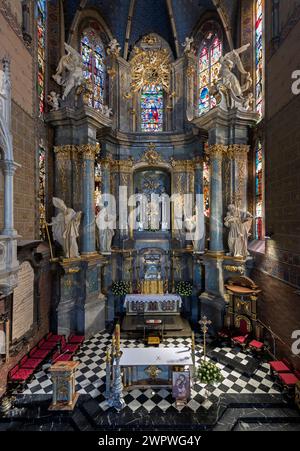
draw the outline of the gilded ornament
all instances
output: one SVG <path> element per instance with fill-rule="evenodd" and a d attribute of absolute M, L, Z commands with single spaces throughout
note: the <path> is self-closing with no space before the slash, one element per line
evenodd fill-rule
<path fill-rule="evenodd" d="M 134 51 L 134 55 L 131 61 L 131 76 L 132 80 L 131 85 L 131 90 L 134 92 L 141 90 L 144 86 L 149 84 L 157 86 L 162 86 L 165 91 L 169 93 L 170 87 L 170 56 L 167 49 L 144 50 L 144 49 L 136 47 Z"/>

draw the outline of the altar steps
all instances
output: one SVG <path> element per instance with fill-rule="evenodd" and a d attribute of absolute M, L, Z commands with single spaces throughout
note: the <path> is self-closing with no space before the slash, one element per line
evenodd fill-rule
<path fill-rule="evenodd" d="M 188 320 L 178 315 L 168 316 L 170 315 L 153 315 L 153 318 L 162 320 L 164 325 L 163 330 L 163 338 L 180 337 L 191 337 L 192 333 L 192 330 Z M 128 316 L 123 319 L 121 327 L 121 339 L 144 338 L 144 317 L 134 316 Z M 161 327 L 157 327 L 156 331 L 159 332 L 161 329 Z"/>

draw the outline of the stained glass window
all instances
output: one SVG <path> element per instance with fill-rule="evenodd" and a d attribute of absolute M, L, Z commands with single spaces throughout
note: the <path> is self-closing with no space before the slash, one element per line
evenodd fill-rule
<path fill-rule="evenodd" d="M 90 81 L 91 95 L 90 93 L 89 105 L 97 109 L 99 109 L 104 102 L 105 76 L 105 63 L 104 65 L 105 53 L 104 48 L 99 36 L 95 29 L 89 28 L 82 33 L 81 42 L 81 53 L 83 58 L 84 68 L 84 75 L 86 79 Z"/>
<path fill-rule="evenodd" d="M 199 61 L 199 115 L 200 115 L 208 111 L 212 108 L 216 106 L 216 99 L 210 94 L 209 89 L 212 84 L 217 80 L 219 72 L 220 66 L 219 60 L 222 55 L 222 42 L 216 34 L 209 32 L 207 35 L 200 52 Z"/>
<path fill-rule="evenodd" d="M 258 142 L 255 152 L 255 238 L 261 240 L 263 239 L 263 150 L 261 142 Z"/>
<path fill-rule="evenodd" d="M 46 191 L 46 152 L 44 148 L 45 147 L 40 146 L 39 149 L 39 205 L 40 227 L 40 238 L 44 240 L 46 239 L 44 226 L 46 217 L 45 216 Z"/>
<path fill-rule="evenodd" d="M 256 106 L 256 110 L 259 114 L 261 119 L 262 115 L 263 117 L 264 97 L 263 75 L 264 67 L 264 48 L 263 33 L 264 19 L 263 0 L 256 0 L 256 9 L 255 32 L 255 57 L 256 77 L 255 92 Z"/>
<path fill-rule="evenodd" d="M 163 90 L 161 85 L 147 85 L 143 87 L 141 94 L 141 130 L 144 132 L 158 132 L 163 131 L 163 109 L 164 103 L 163 94 Z"/>
<path fill-rule="evenodd" d="M 207 161 L 203 161 L 203 189 L 204 209 L 204 215 L 207 217 L 211 216 L 210 215 L 210 176 L 209 165 Z"/>
<path fill-rule="evenodd" d="M 38 61 L 38 87 L 39 109 L 40 115 L 44 114 L 45 108 L 45 69 L 46 65 L 45 58 L 46 34 L 46 0 L 37 0 L 37 39 Z"/>

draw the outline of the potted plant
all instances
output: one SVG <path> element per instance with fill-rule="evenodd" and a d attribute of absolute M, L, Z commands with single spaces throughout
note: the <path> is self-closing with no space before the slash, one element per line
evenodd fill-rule
<path fill-rule="evenodd" d="M 205 387 L 206 387 L 211 384 L 220 383 L 223 379 L 223 377 L 220 370 L 215 363 L 212 362 L 207 360 L 202 360 L 200 364 L 196 369 L 195 373 L 195 377 L 200 383 L 205 385 Z M 205 393 L 207 399 L 209 393 L 207 389 L 207 387 Z"/>
<path fill-rule="evenodd" d="M 116 296 L 124 296 L 128 294 L 130 290 L 130 283 L 126 281 L 117 281 L 112 284 L 112 293 Z"/>
<path fill-rule="evenodd" d="M 175 286 L 176 292 L 177 293 L 182 296 L 191 296 L 193 291 L 193 286 L 191 282 L 187 281 L 178 281 Z"/>

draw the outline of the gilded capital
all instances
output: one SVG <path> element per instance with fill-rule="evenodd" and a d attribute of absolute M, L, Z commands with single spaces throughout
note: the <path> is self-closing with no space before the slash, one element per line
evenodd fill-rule
<path fill-rule="evenodd" d="M 228 148 L 228 146 L 220 144 L 213 144 L 215 145 L 210 145 L 205 149 L 206 154 L 213 158 L 222 159 L 223 156 L 227 154 Z"/>
<path fill-rule="evenodd" d="M 54 152 L 56 156 L 57 160 L 58 159 L 64 160 L 71 159 L 72 152 L 74 148 L 74 146 L 72 145 L 63 145 L 61 146 L 55 146 L 54 148 Z"/>
<path fill-rule="evenodd" d="M 243 158 L 247 157 L 247 153 L 249 152 L 250 147 L 249 145 L 241 144 L 233 144 L 228 147 L 228 155 L 232 158 L 240 157 Z"/>
<path fill-rule="evenodd" d="M 194 161 L 194 163 L 195 167 L 200 166 L 202 167 L 204 160 L 203 156 L 199 156 L 195 157 L 193 161 Z"/>
<path fill-rule="evenodd" d="M 100 147 L 99 143 L 95 144 L 86 144 L 80 145 L 76 147 L 76 151 L 83 156 L 84 159 L 87 159 L 94 160 L 96 156 L 99 152 L 100 151 Z"/>

